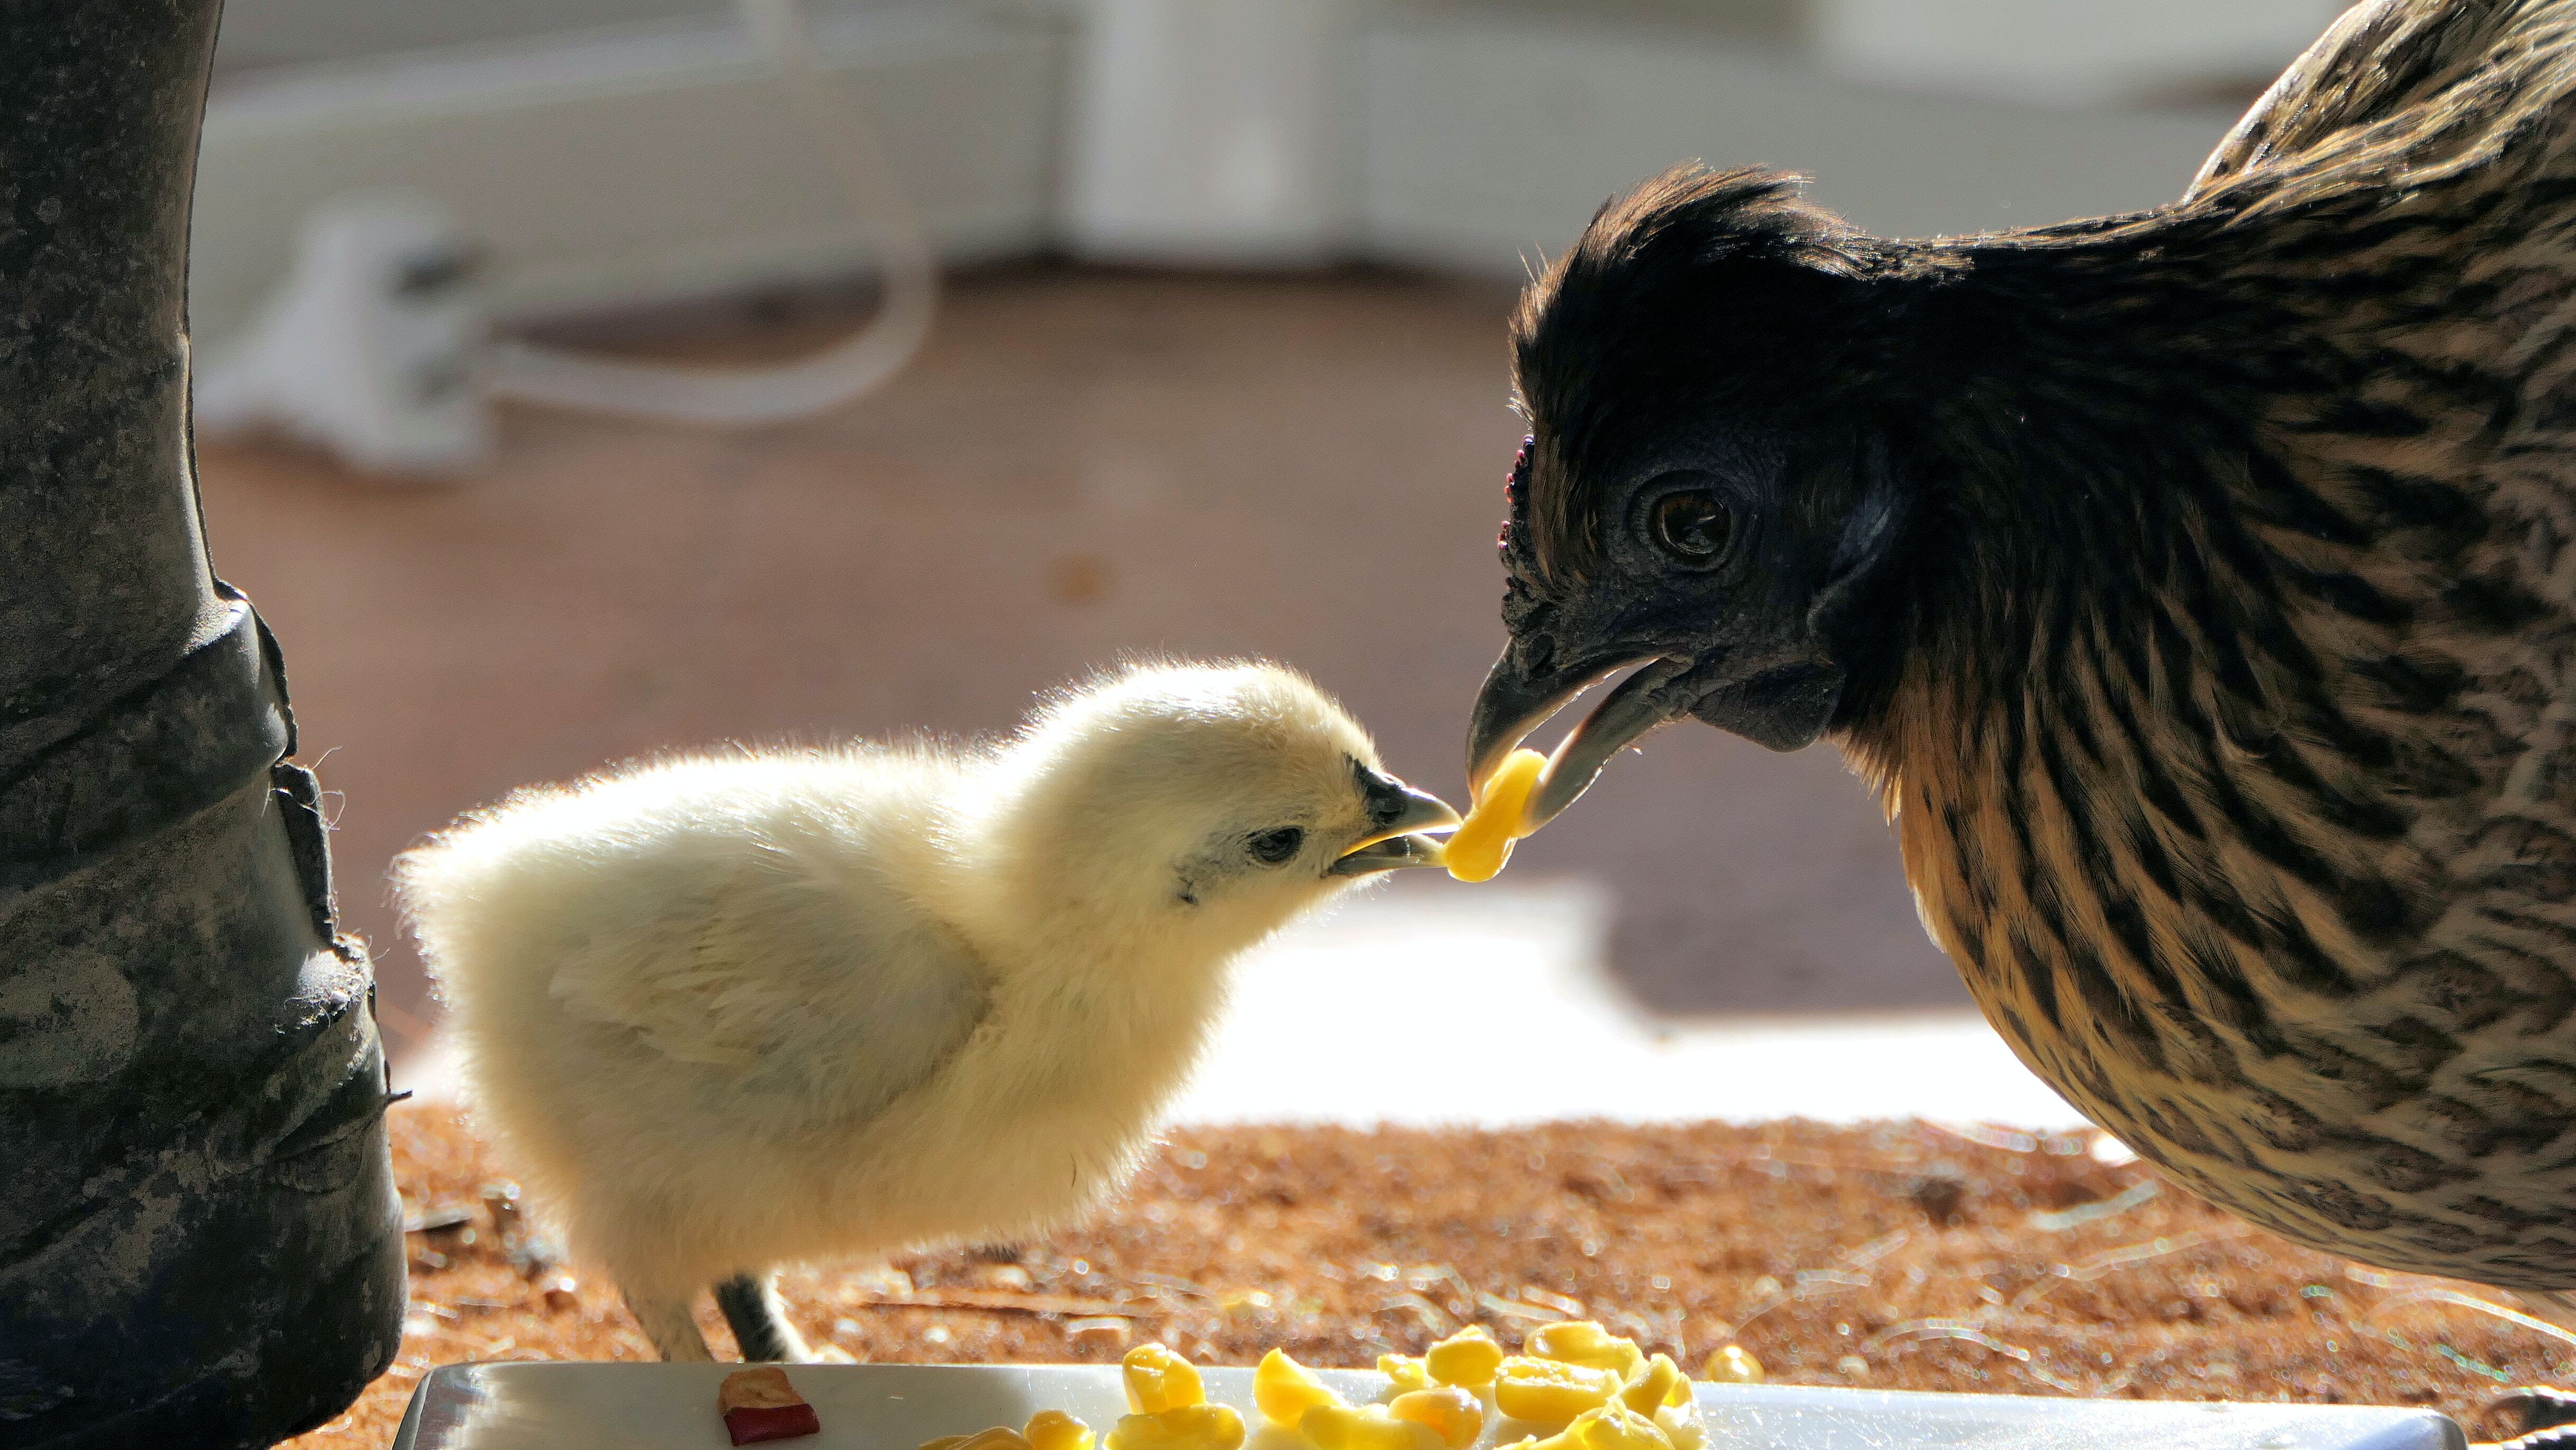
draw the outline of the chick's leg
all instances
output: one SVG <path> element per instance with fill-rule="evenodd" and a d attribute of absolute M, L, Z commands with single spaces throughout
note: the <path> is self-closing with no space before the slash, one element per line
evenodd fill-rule
<path fill-rule="evenodd" d="M 717 1284 L 714 1292 L 719 1307 L 733 1332 L 746 1362 L 772 1361 L 795 1362 L 810 1360 L 810 1350 L 788 1320 L 770 1275 L 742 1274 Z"/>
<path fill-rule="evenodd" d="M 710 1362 L 715 1359 L 694 1319 L 690 1299 L 644 1296 L 629 1292 L 624 1296 L 627 1307 L 664 1361 Z"/>

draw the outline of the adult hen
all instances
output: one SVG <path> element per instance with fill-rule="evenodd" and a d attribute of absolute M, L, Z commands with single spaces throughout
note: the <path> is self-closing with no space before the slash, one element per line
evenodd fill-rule
<path fill-rule="evenodd" d="M 1515 742 L 1592 682 L 1641 664 L 1558 749 L 1532 813 L 1561 811 L 1620 746 L 1685 715 L 1785 750 L 1831 735 L 1884 798 L 1925 923 L 2021 1058 L 2086 1113 L 2194 1191 L 2288 1237 L 2379 1265 L 2507 1286 L 2562 1317 L 2576 1280 L 2576 500 L 2576 4 L 2566 0 L 2381 0 L 2349 11 L 2230 135 L 2177 204 L 2143 214 L 1937 242 L 1872 238 L 1801 200 L 1781 175 L 1681 169 L 1610 205 L 1527 293 L 1514 328 L 1518 388 L 1533 431 L 1510 484 L 1505 651 L 1477 703 L 1469 760 L 1480 785 Z"/>
<path fill-rule="evenodd" d="M 1385 775 L 1366 733 L 1311 683 L 1273 665 L 1139 667 L 1095 682 L 1050 704 L 1014 739 L 984 750 L 869 745 L 676 759 L 514 796 L 400 859 L 398 892 L 442 991 L 472 1108 L 582 1256 L 607 1270 L 664 1358 L 708 1359 L 690 1305 L 711 1282 L 747 1359 L 804 1357 L 769 1284 L 772 1265 L 1039 1233 L 1073 1220 L 1126 1177 L 1222 1006 L 1230 961 L 1254 942 L 1363 875 L 1437 858 L 1409 833 L 1456 823 L 1447 806 Z"/>

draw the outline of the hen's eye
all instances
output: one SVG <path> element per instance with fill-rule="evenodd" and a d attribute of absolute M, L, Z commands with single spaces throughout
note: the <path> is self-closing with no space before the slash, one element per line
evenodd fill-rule
<path fill-rule="evenodd" d="M 1733 526 L 1731 511 L 1707 490 L 1683 490 L 1666 495 L 1654 504 L 1651 516 L 1652 537 L 1659 548 L 1682 562 L 1697 564 L 1709 563 L 1724 554 L 1731 541 Z"/>
<path fill-rule="evenodd" d="M 1292 826 L 1272 829 L 1253 834 L 1248 841 L 1248 849 L 1255 859 L 1267 865 L 1278 865 L 1296 856 L 1302 847 L 1305 833 L 1302 828 Z"/>

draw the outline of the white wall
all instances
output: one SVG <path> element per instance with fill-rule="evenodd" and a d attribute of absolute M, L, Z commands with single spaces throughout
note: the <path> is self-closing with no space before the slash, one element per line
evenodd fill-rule
<path fill-rule="evenodd" d="M 773 75 L 728 20 L 706 26 L 558 40 L 544 47 L 359 60 L 266 73 L 220 89 L 208 106 L 197 188 L 190 300 L 194 330 L 219 343 L 283 274 L 299 220 L 311 205 L 338 192 L 381 186 L 414 187 L 442 201 L 489 250 L 489 301 L 502 314 L 546 314 L 686 297 L 812 277 L 847 277 L 867 266 L 870 219 L 831 177 Z M 945 253 L 958 260 L 1029 255 L 1050 245 L 1064 35 L 1050 22 L 991 18 L 971 8 L 825 14 L 814 25 L 819 67 L 873 116 L 896 172 Z"/>
<path fill-rule="evenodd" d="M 1345 113 L 1314 132 L 1341 149 L 1340 194 L 1313 198 L 1341 218 L 1313 229 L 1346 256 L 1503 276 L 1569 241 L 1603 198 L 1678 160 L 1769 164 L 1814 175 L 1817 197 L 1867 227 L 1894 234 L 1959 233 L 2154 206 L 2175 196 L 2233 119 L 2233 109 L 2047 105 L 1858 82 L 1830 74 L 1793 40 L 1805 0 L 1560 0 L 1548 5 L 1359 1 Z M 494 303 L 505 313 L 560 313 L 865 270 L 867 221 L 824 177 L 775 83 L 724 12 L 689 21 L 234 72 L 210 103 L 199 182 L 193 306 L 200 334 L 218 342 L 282 273 L 298 216 L 332 192 L 391 182 L 431 191 L 490 246 Z M 1031 256 L 1081 237 L 1067 210 L 1076 3 L 817 3 L 822 62 L 878 120 L 896 167 L 952 258 Z M 500 0 L 440 0 L 370 0 L 307 48 L 358 50 L 431 34 L 417 12 L 437 11 L 444 40 L 505 25 L 674 11 L 702 0 L 551 0 L 524 13 Z M 289 31 L 282 18 L 343 0 L 237 0 L 223 47 Z M 1932 7 L 2133 5 L 2134 0 L 1885 0 Z M 2240 0 L 2288 37 L 2281 15 L 2313 0 Z M 1128 239 L 1127 252 L 1188 264 L 1187 239 L 1166 251 Z M 1245 261 L 1237 245 L 1209 262 Z"/>
<path fill-rule="evenodd" d="M 1810 0 L 1810 39 L 1821 68 L 1848 79 L 1889 86 L 2069 106 L 2114 104 L 2144 96 L 2189 91 L 2208 82 L 2258 81 L 2278 73 L 2343 10 L 2345 0 Z"/>
<path fill-rule="evenodd" d="M 2175 198 L 2235 118 L 2231 111 L 2072 111 L 1871 88 L 1833 79 L 1777 52 L 1678 42 L 1660 30 L 1589 27 L 1572 31 L 1535 20 L 1439 17 L 1388 23 L 1368 46 L 1364 231 L 1378 256 L 1502 273 L 1568 244 L 1604 197 L 1680 160 L 1770 165 L 1814 176 L 1814 195 L 1864 227 L 1894 235 L 1957 234 L 2150 207 Z"/>
<path fill-rule="evenodd" d="M 1361 7 L 1355 0 L 1085 0 L 1076 7 L 1060 221 L 1064 239 L 1078 255 L 1116 261 L 1292 266 L 1328 263 L 1349 253 L 1354 195 L 1347 161 L 1362 138 L 1351 109 Z"/>
<path fill-rule="evenodd" d="M 306 65 L 379 60 L 406 53 L 464 48 L 499 49 L 533 43 L 548 44 L 581 32 L 687 24 L 701 26 L 722 23 L 729 14 L 728 0 L 227 0 L 221 20 L 215 64 L 218 84 L 257 72 Z M 919 0 L 812 0 L 818 15 L 896 9 Z"/>

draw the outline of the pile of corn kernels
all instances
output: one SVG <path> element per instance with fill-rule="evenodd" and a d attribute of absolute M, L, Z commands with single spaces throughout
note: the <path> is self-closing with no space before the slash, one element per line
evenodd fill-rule
<path fill-rule="evenodd" d="M 1275 1347 L 1261 1359 L 1252 1386 L 1259 1416 L 1318 1450 L 1466 1450 L 1480 1439 L 1491 1416 L 1526 1432 L 1505 1444 L 1505 1450 L 1703 1450 L 1707 1443 L 1688 1377 L 1674 1360 L 1586 1320 L 1546 1324 L 1529 1336 L 1523 1354 L 1508 1354 L 1483 1326 L 1467 1326 L 1415 1356 L 1385 1354 L 1378 1359 L 1392 1396 L 1386 1403 L 1354 1406 L 1312 1371 Z M 1121 1361 L 1128 1409 L 1101 1441 L 1089 1426 L 1060 1410 L 1039 1410 L 1019 1431 L 1003 1426 L 926 1441 L 919 1450 L 1095 1450 L 1239 1450 L 1246 1437 L 1245 1420 L 1234 1407 L 1210 1402 L 1195 1364 L 1158 1342 L 1132 1348 Z M 1704 1370 L 1710 1379 L 1742 1383 L 1762 1379 L 1759 1362 L 1732 1343 L 1711 1354 Z"/>

